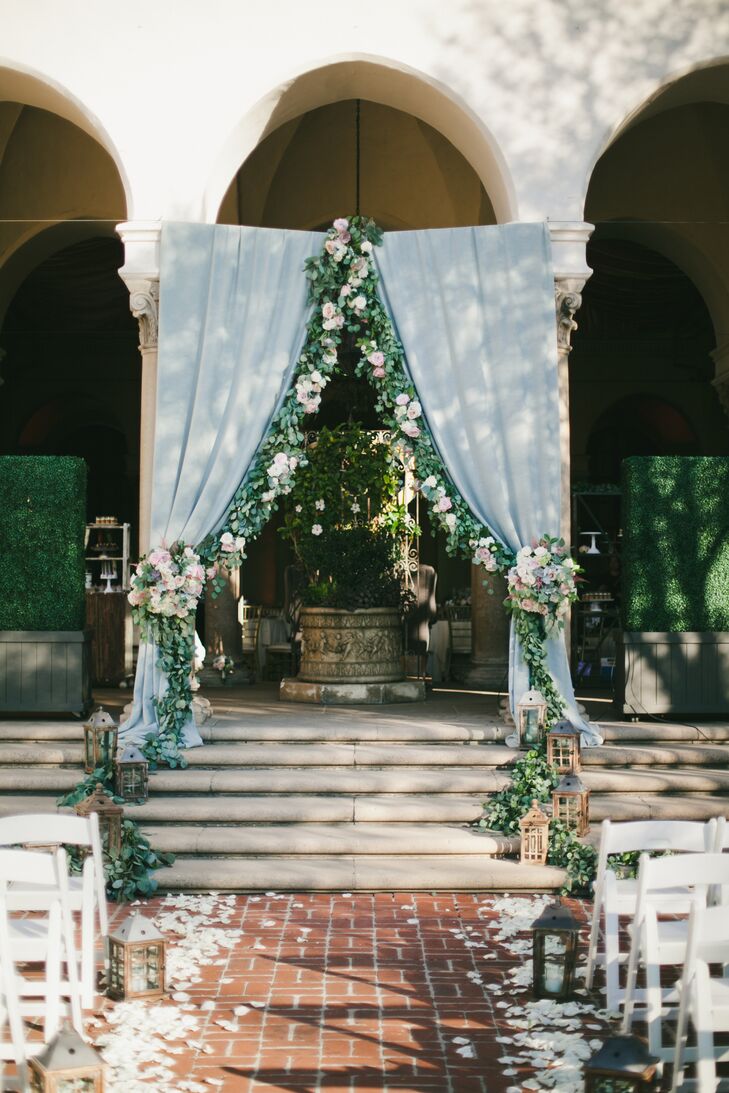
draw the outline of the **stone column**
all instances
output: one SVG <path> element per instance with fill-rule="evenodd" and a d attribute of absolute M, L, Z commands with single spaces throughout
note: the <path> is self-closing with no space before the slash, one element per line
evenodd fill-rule
<path fill-rule="evenodd" d="M 140 464 L 138 541 L 140 555 L 146 553 L 154 544 L 150 543 L 151 502 L 156 406 L 159 284 L 159 247 L 160 225 L 155 222 L 128 222 L 117 225 L 117 230 L 125 247 L 125 262 L 119 273 L 130 293 L 130 310 L 139 323 L 142 366 L 140 422 Z"/>
<path fill-rule="evenodd" d="M 593 224 L 578 222 L 573 223 L 549 222 L 549 227 L 552 244 L 555 286 L 558 359 L 561 473 L 561 512 L 560 533 L 569 545 L 571 538 L 570 422 L 569 413 L 569 358 L 572 332 L 578 327 L 574 317 L 582 302 L 581 292 L 592 271 L 586 262 L 585 251 L 587 242 L 594 228 Z"/>

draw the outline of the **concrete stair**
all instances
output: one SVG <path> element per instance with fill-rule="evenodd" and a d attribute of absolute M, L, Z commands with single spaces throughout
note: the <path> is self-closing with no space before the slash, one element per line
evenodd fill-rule
<path fill-rule="evenodd" d="M 239 696 L 211 695 L 218 712 L 201 730 L 206 746 L 188 751 L 188 768 L 151 774 L 149 802 L 128 808 L 156 847 L 176 853 L 176 864 L 157 873 L 161 886 L 174 889 L 304 890 L 559 889 L 565 878 L 560 870 L 519 865 L 505 857 L 517 850 L 516 841 L 466 826 L 481 816 L 483 800 L 509 784 L 509 768 L 517 756 L 502 743 L 509 731 L 496 716 L 495 701 L 475 694 L 435 695 L 416 707 L 340 708 L 282 707 L 271 689 L 249 688 Z M 729 813 L 729 724 L 636 724 L 615 722 L 603 725 L 606 745 L 583 752 L 583 779 L 590 789 L 592 819 L 700 818 Z M 82 775 L 81 725 L 74 721 L 8 720 L 0 723 L 0 814 L 55 810 L 57 797 L 72 788 Z"/>

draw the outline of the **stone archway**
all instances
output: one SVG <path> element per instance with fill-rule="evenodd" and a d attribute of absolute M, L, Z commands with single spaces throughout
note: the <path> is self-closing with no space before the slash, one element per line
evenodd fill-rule
<path fill-rule="evenodd" d="M 422 73 L 381 57 L 351 55 L 331 60 L 314 69 L 292 74 L 291 80 L 273 89 L 241 120 L 230 134 L 212 169 L 204 200 L 206 219 L 215 220 L 228 190 L 240 167 L 266 138 L 290 122 L 320 107 L 358 98 L 411 115 L 437 131 L 466 159 L 487 191 L 497 223 L 517 219 L 516 197 L 509 170 L 502 153 L 489 130 L 458 96 L 443 85 Z"/>

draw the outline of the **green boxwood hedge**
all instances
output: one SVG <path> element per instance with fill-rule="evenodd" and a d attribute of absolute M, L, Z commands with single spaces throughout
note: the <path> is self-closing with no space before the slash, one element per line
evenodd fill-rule
<path fill-rule="evenodd" d="M 85 623 L 84 578 L 84 536 L 86 516 L 86 464 L 81 458 L 60 456 L 2 456 L 0 460 L 0 630 L 81 630 Z"/>
<path fill-rule="evenodd" d="M 685 632 L 729 631 L 729 457 L 633 457 L 623 461 L 623 510 L 624 538 L 622 555 L 624 626 L 627 631 Z"/>

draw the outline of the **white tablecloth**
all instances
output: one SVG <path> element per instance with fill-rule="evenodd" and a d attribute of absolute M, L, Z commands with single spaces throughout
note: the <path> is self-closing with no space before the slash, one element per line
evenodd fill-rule
<path fill-rule="evenodd" d="M 264 616 L 260 622 L 257 645 L 257 661 L 260 669 L 263 670 L 266 658 L 266 646 L 286 643 L 289 639 L 288 625 L 281 616 Z"/>

